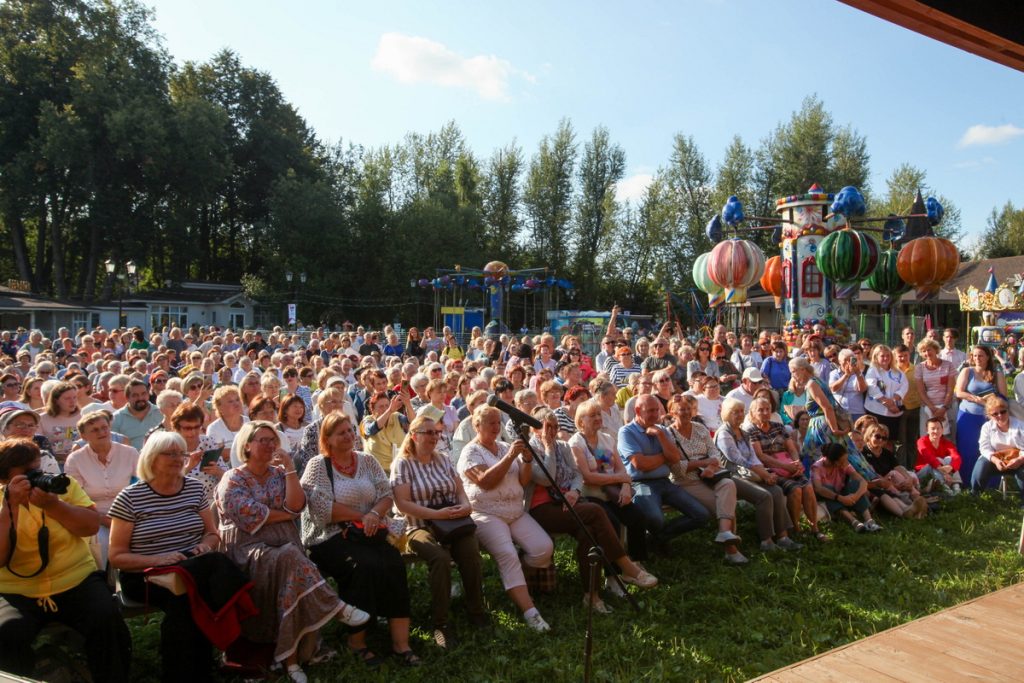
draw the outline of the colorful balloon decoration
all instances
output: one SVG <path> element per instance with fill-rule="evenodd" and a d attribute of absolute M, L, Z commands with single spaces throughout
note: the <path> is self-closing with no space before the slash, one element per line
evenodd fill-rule
<path fill-rule="evenodd" d="M 866 203 L 864 197 L 856 187 L 850 186 L 846 186 L 839 191 L 835 196 L 832 204 L 831 209 L 834 214 L 841 214 L 847 217 L 856 217 L 863 216 L 866 212 Z"/>
<path fill-rule="evenodd" d="M 722 210 L 722 217 L 729 226 L 734 227 L 738 226 L 744 219 L 744 215 L 742 205 L 736 195 L 732 195 L 728 199 Z"/>
<path fill-rule="evenodd" d="M 944 215 L 944 208 L 938 200 L 933 197 L 929 197 L 926 201 L 926 209 L 927 215 L 930 225 L 934 226 L 941 222 Z"/>
<path fill-rule="evenodd" d="M 705 229 L 705 234 L 710 241 L 716 243 L 722 240 L 722 221 L 719 214 L 715 214 L 708 222 Z"/>
<path fill-rule="evenodd" d="M 900 297 L 912 288 L 901 278 L 897 269 L 898 251 L 893 249 L 882 250 L 877 268 L 868 278 L 866 282 L 870 290 L 882 295 L 882 306 L 888 308 Z"/>
<path fill-rule="evenodd" d="M 710 253 L 705 253 L 698 256 L 694 263 L 692 270 L 693 279 L 697 288 L 709 296 L 709 305 L 714 308 L 724 303 L 725 297 L 723 288 L 712 280 L 709 274 L 708 265 L 708 261 L 710 257 Z"/>
<path fill-rule="evenodd" d="M 710 253 L 708 264 L 708 272 L 714 282 L 725 289 L 726 303 L 737 304 L 746 303 L 747 288 L 759 281 L 764 272 L 765 264 L 765 256 L 757 245 L 749 241 L 737 238 L 733 238 L 719 243 Z"/>
<path fill-rule="evenodd" d="M 938 237 L 922 236 L 908 242 L 901 250 L 897 262 L 897 269 L 900 276 L 907 284 L 915 288 L 917 299 L 922 302 L 933 298 L 938 292 L 942 285 L 954 277 L 959 267 L 960 257 L 957 248 L 950 240 Z"/>
<path fill-rule="evenodd" d="M 776 255 L 767 259 L 765 263 L 765 270 L 760 280 L 761 287 L 768 293 L 772 294 L 775 300 L 776 309 L 781 307 L 784 290 L 782 260 L 782 256 Z"/>
<path fill-rule="evenodd" d="M 826 277 L 836 282 L 836 291 L 835 295 L 837 299 L 851 299 L 856 293 L 860 282 L 873 273 L 879 262 L 879 247 L 877 242 L 867 234 L 847 228 L 829 234 L 818 247 L 816 254 L 817 267 Z"/>

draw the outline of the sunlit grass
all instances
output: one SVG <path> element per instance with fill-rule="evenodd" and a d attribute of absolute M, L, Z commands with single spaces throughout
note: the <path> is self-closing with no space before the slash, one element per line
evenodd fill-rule
<path fill-rule="evenodd" d="M 830 527 L 834 542 L 823 546 L 807 538 L 804 551 L 766 555 L 755 550 L 756 529 L 750 512 L 742 513 L 740 528 L 751 563 L 743 568 L 724 567 L 710 531 L 690 533 L 673 544 L 674 556 L 653 558 L 646 565 L 663 583 L 656 589 L 637 594 L 643 606 L 637 614 L 622 600 L 607 599 L 616 609 L 612 616 L 595 615 L 594 679 L 600 681 L 743 680 L 1022 580 L 1022 562 L 1017 550 L 1021 516 L 1015 502 L 995 495 L 978 499 L 960 498 L 938 514 L 920 522 L 881 518 L 883 533 L 858 535 L 846 527 Z M 409 569 L 413 600 L 414 648 L 426 662 L 421 669 L 405 670 L 392 660 L 374 673 L 343 653 L 334 662 L 307 669 L 312 681 L 525 681 L 549 683 L 582 680 L 585 616 L 575 574 L 570 541 L 558 540 L 559 589 L 552 595 L 538 596 L 537 605 L 554 630 L 546 635 L 530 631 L 503 593 L 494 565 L 485 559 L 485 593 L 492 608 L 493 624 L 488 630 L 472 631 L 456 599 L 454 623 L 462 644 L 450 654 L 442 654 L 430 641 L 428 591 L 424 566 L 415 563 Z M 140 618 L 132 621 L 138 679 L 157 680 L 158 618 L 146 625 Z M 343 631 L 333 627 L 326 630 L 327 642 L 343 650 Z M 381 655 L 389 650 L 381 628 L 369 640 Z"/>

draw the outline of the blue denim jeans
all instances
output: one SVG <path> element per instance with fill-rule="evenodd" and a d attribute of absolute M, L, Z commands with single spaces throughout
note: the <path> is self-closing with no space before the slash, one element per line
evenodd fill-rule
<path fill-rule="evenodd" d="M 973 471 L 970 484 L 972 493 L 979 493 L 987 487 L 991 479 L 1002 474 L 1011 475 L 1016 479 L 1023 505 L 1024 503 L 1024 466 L 1001 473 L 987 458 L 980 456 L 976 462 Z"/>
<path fill-rule="evenodd" d="M 699 501 L 685 492 L 683 488 L 673 483 L 667 478 L 638 480 L 633 482 L 634 494 L 633 502 L 645 517 L 648 528 L 660 543 L 689 531 L 703 526 L 710 519 L 710 514 Z M 679 511 L 681 515 L 667 522 L 662 509 L 662 505 L 667 505 Z"/>

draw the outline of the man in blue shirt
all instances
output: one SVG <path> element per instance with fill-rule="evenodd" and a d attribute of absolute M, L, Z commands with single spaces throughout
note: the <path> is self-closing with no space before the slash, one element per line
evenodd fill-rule
<path fill-rule="evenodd" d="M 670 465 L 679 462 L 681 454 L 668 431 L 658 424 L 664 409 L 654 395 L 644 395 L 637 398 L 635 419 L 620 429 L 618 436 L 618 449 L 626 469 L 633 481 L 634 495 L 633 502 L 645 516 L 649 530 L 654 534 L 656 543 L 663 544 L 676 536 L 704 525 L 711 516 L 699 502 L 670 480 Z M 669 505 L 682 514 L 667 522 L 661 505 Z"/>
<path fill-rule="evenodd" d="M 127 404 L 119 410 L 114 413 L 111 426 L 112 430 L 128 438 L 131 446 L 141 452 L 147 433 L 162 423 L 163 417 L 159 410 L 149 401 L 149 388 L 145 382 L 136 379 L 131 381 L 127 387 Z"/>

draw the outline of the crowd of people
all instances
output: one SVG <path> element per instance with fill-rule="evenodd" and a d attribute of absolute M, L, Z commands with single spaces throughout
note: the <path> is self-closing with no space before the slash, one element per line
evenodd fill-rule
<path fill-rule="evenodd" d="M 884 515 L 921 519 L 951 496 L 992 486 L 1002 476 L 1014 476 L 1024 496 L 1024 424 L 1007 381 L 1017 357 L 981 346 L 960 350 L 956 329 L 932 330 L 920 341 L 909 327 L 894 348 L 865 339 L 846 345 L 830 344 L 818 328 L 789 343 L 776 333 L 737 334 L 719 325 L 708 338 L 692 338 L 670 323 L 648 334 L 617 326 L 615 314 L 593 355 L 573 335 L 487 338 L 475 328 L 464 346 L 448 329 L 316 330 L 309 334 L 201 329 L 59 331 L 56 340 L 20 330 L 0 334 L 0 486 L 0 671 L 32 674 L 32 641 L 46 622 L 59 621 L 82 633 L 94 681 L 121 681 L 129 678 L 131 641 L 112 591 L 162 610 L 160 653 L 163 680 L 212 680 L 216 647 L 227 628 L 196 607 L 195 592 L 209 602 L 212 586 L 239 585 L 213 612 L 235 611 L 239 634 L 272 650 L 271 663 L 297 683 L 307 680 L 303 667 L 334 655 L 319 630 L 333 620 L 348 627 L 343 648 L 366 667 L 383 662 L 371 627 L 385 624 L 389 654 L 406 667 L 422 664 L 410 641 L 411 612 L 406 560 L 412 555 L 427 565 L 433 641 L 445 651 L 458 645 L 451 609 L 457 594 L 474 629 L 490 624 L 483 580 L 485 549 L 511 602 L 532 630 L 550 630 L 531 595 L 553 583 L 553 535 L 572 537 L 583 604 L 602 614 L 613 611 L 605 599 L 632 586 L 651 590 L 659 581 L 644 565 L 653 553 L 678 554 L 677 536 L 709 528 L 726 564 L 746 565 L 750 553 L 794 552 L 832 539 L 825 522 L 848 524 L 858 532 L 882 532 Z M 601 586 L 591 586 L 587 556 L 593 538 L 610 563 Z M 744 543 L 736 523 L 740 500 L 751 506 L 758 539 Z M 523 428 L 489 402 L 494 397 L 531 416 L 539 426 Z M 1018 375 L 1013 396 L 1024 398 L 1024 375 Z"/>

